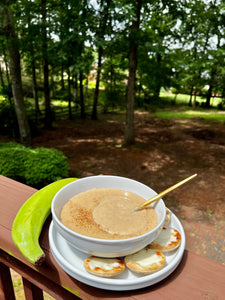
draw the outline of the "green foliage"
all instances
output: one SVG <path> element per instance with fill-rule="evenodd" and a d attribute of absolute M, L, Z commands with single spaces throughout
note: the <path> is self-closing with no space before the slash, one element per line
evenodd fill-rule
<path fill-rule="evenodd" d="M 225 99 L 222 99 L 220 103 L 217 104 L 217 108 L 220 110 L 225 110 Z"/>
<path fill-rule="evenodd" d="M 5 99 L 0 102 L 0 121 L 1 119 L 0 126 L 0 134 L 7 135 L 13 137 L 18 136 L 19 134 L 18 124 L 17 122 L 16 115 L 15 111 L 14 104 Z"/>
<path fill-rule="evenodd" d="M 3 99 L 0 103 L 0 121 L 1 119 L 0 126 L 0 134 L 9 136 L 10 137 L 19 137 L 19 130 L 16 113 L 15 110 L 14 102 L 8 101 L 7 99 Z M 38 125 L 35 119 L 35 111 L 32 105 L 27 101 L 25 103 L 28 114 L 28 120 L 33 137 L 34 136 L 38 135 L 40 132 Z"/>
<path fill-rule="evenodd" d="M 17 143 L 13 142 L 7 143 L 0 143 L 0 173 L 5 176 L 32 186 L 39 188 L 57 180 L 68 177 L 69 166 L 68 165 L 67 159 L 62 152 L 55 149 L 51 149 L 40 147 L 35 149 L 29 148 Z"/>
<path fill-rule="evenodd" d="M 1 0 L 0 9 L 6 5 L 12 4 L 15 26 L 18 36 L 25 96 L 33 97 L 31 84 L 26 87 L 24 80 L 32 77 L 32 71 L 36 72 L 39 98 L 44 93 L 43 86 L 43 71 L 42 64 L 43 58 L 47 58 L 49 66 L 49 75 L 51 98 L 55 97 L 65 101 L 69 99 L 73 90 L 77 103 L 79 99 L 79 76 L 96 78 L 99 47 L 102 47 L 102 62 L 100 84 L 105 87 L 106 93 L 99 92 L 99 104 L 104 106 L 104 110 L 114 109 L 124 104 L 129 63 L 130 26 L 136 18 L 137 1 L 125 0 L 107 1 L 53 0 L 47 1 L 47 12 L 46 25 L 42 21 L 42 12 L 40 1 L 10 0 Z M 174 88 L 175 94 L 180 93 L 185 94 L 196 93 L 205 97 L 199 100 L 199 105 L 203 105 L 210 92 L 202 90 L 207 86 L 212 87 L 212 94 L 224 96 L 225 76 L 224 60 L 225 56 L 223 32 L 225 27 L 224 16 L 224 2 L 216 1 L 142 1 L 141 19 L 140 30 L 136 31 L 132 37 L 138 45 L 138 55 L 137 86 L 141 87 L 136 95 L 135 108 L 155 109 L 162 105 L 159 93 L 162 88 Z M 0 56 L 4 59 L 2 65 L 3 78 L 5 82 L 7 78 L 4 63 L 9 62 L 5 37 L 0 35 Z M 3 122 L 5 128 L 0 128 L 1 132 L 9 127 L 10 134 L 15 134 L 11 124 L 13 118 L 7 115 L 7 122 Z M 211 95 L 210 106 L 216 106 L 220 109 L 224 109 L 224 102 L 216 103 Z M 11 88 L 5 87 L 0 91 L 9 98 L 12 97 Z M 70 72 L 71 90 L 69 94 L 67 78 Z M 89 99 L 83 100 L 91 106 L 93 95 L 89 95 Z M 172 102 L 178 104 L 180 98 L 173 95 Z M 47 40 L 43 35 L 44 24 L 48 32 Z M 0 113 L 2 123 L 4 113 Z"/>
<path fill-rule="evenodd" d="M 126 75 L 123 69 L 127 67 L 127 62 L 122 59 L 122 55 L 114 53 L 112 57 L 111 52 L 108 58 L 105 60 L 103 64 L 102 79 L 105 89 L 104 93 L 103 102 L 104 111 L 107 113 L 108 109 L 124 108 L 125 102 L 124 104 L 126 87 L 125 85 Z"/>
<path fill-rule="evenodd" d="M 11 99 L 13 95 L 12 92 L 12 88 L 11 84 L 4 86 L 0 86 L 0 93 L 4 96 L 8 98 L 9 100 Z"/>
<path fill-rule="evenodd" d="M 124 95 L 122 91 L 118 89 L 110 89 L 106 88 L 103 98 L 103 109 L 105 113 L 110 109 L 114 110 L 119 107 L 122 108 L 125 106 L 124 99 Z"/>

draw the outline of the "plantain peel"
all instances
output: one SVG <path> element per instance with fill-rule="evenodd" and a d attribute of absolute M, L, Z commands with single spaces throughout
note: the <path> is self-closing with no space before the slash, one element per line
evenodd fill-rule
<path fill-rule="evenodd" d="M 38 266 L 42 264 L 45 259 L 45 255 L 39 243 L 39 237 L 41 233 L 44 224 L 51 211 L 51 204 L 54 196 L 62 187 L 71 182 L 77 180 L 76 178 L 66 178 L 52 183 L 46 186 L 31 196 L 23 205 L 18 212 L 14 220 L 12 227 L 12 238 L 15 244 L 20 251 L 27 260 L 33 264 Z"/>

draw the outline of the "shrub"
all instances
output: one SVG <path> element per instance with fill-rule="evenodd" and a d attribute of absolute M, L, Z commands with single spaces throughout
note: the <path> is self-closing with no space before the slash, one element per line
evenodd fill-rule
<path fill-rule="evenodd" d="M 126 97 L 124 97 L 122 89 L 121 90 L 119 86 L 117 89 L 114 89 L 110 90 L 107 86 L 103 95 L 103 109 L 104 113 L 107 113 L 109 109 L 111 109 L 113 110 L 119 107 L 122 108 L 125 106 L 124 99 Z"/>
<path fill-rule="evenodd" d="M 26 147 L 18 143 L 12 142 L 7 143 L 0 143 L 0 173 L 5 176 L 32 186 L 38 188 L 40 188 L 54 181 L 58 180 L 62 178 L 68 177 L 69 166 L 68 165 L 67 159 L 61 151 L 54 149 L 50 149 L 41 147 L 34 149 Z"/>

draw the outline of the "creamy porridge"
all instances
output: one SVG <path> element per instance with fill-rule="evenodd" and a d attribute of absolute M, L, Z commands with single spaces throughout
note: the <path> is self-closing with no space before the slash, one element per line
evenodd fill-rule
<path fill-rule="evenodd" d="M 124 239 L 140 235 L 152 230 L 157 224 L 157 216 L 155 210 L 150 206 L 142 210 L 134 211 L 134 209 L 145 201 L 143 198 L 133 193 L 113 188 L 95 188 L 76 195 L 67 202 L 64 206 L 61 213 L 61 222 L 70 229 L 78 233 L 95 238 L 106 239 Z"/>

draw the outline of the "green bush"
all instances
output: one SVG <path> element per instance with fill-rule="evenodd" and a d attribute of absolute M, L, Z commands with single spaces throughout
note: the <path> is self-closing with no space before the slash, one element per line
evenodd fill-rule
<path fill-rule="evenodd" d="M 13 142 L 7 143 L 0 143 L 0 174 L 13 179 L 24 183 L 37 188 L 40 188 L 54 181 L 64 178 L 68 177 L 69 166 L 68 165 L 67 159 L 62 152 L 55 149 L 51 149 L 40 147 L 35 149 L 29 148 L 17 143 Z"/>
<path fill-rule="evenodd" d="M 122 90 L 118 85 L 118 88 L 116 89 L 111 90 L 110 88 L 106 87 L 105 91 L 102 98 L 103 100 L 103 109 L 104 113 L 107 113 L 109 109 L 113 110 L 119 107 L 119 108 L 123 108 L 125 106 L 124 99 L 125 98 Z"/>

